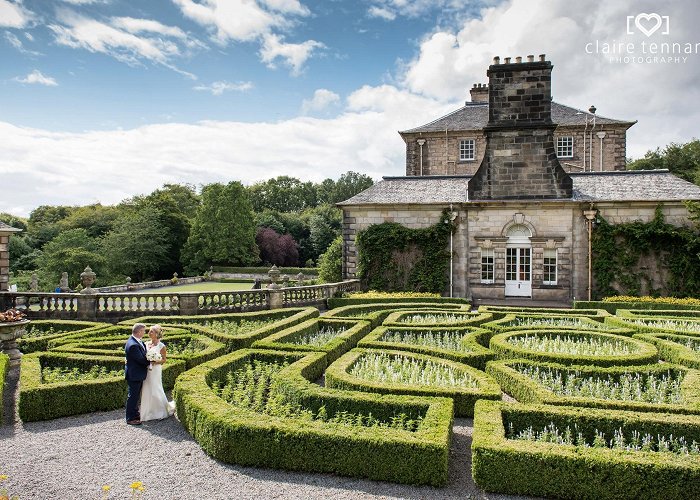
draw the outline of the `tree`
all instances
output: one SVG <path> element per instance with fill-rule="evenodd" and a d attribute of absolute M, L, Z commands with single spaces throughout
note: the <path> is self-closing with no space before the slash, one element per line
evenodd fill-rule
<path fill-rule="evenodd" d="M 256 235 L 256 242 L 260 251 L 260 258 L 263 263 L 268 264 L 274 264 L 280 266 L 297 266 L 299 262 L 299 255 L 296 242 L 290 234 L 281 235 L 270 228 L 259 228 Z"/>
<path fill-rule="evenodd" d="M 298 179 L 287 176 L 278 176 L 278 177 L 254 184 L 248 188 L 252 205 L 255 212 L 260 212 L 267 208 L 273 210 L 284 212 L 294 212 L 299 211 L 316 206 L 316 189 L 312 182 L 303 182 Z"/>
<path fill-rule="evenodd" d="M 120 208 L 112 206 L 104 206 L 98 203 L 81 207 L 77 207 L 72 210 L 68 216 L 58 221 L 57 225 L 61 231 L 65 230 L 81 228 L 85 229 L 91 237 L 100 237 L 105 235 L 111 230 L 120 214 Z"/>
<path fill-rule="evenodd" d="M 196 215 L 197 209 L 200 204 L 200 198 L 197 194 L 194 186 L 189 184 L 164 184 L 162 188 L 156 190 L 150 194 L 147 198 L 156 199 L 162 197 L 167 197 L 171 199 L 176 206 L 178 211 L 184 215 L 187 219 L 192 220 Z"/>
<path fill-rule="evenodd" d="M 256 262 L 258 258 L 258 250 L 255 243 L 255 227 L 252 207 L 246 190 L 240 182 L 235 181 L 225 185 L 216 183 L 205 186 L 202 191 L 202 201 L 195 217 L 189 237 L 184 247 L 181 259 L 188 272 L 201 272 L 212 264 L 235 265 L 248 265 Z"/>
<path fill-rule="evenodd" d="M 54 206 L 42 205 L 32 211 L 28 220 L 28 225 L 27 236 L 31 239 L 32 243 L 35 248 L 40 248 L 55 237 L 62 231 L 59 222 L 69 216 L 75 207 L 63 206 Z"/>
<path fill-rule="evenodd" d="M 325 253 L 320 256 L 318 265 L 319 271 L 319 277 L 323 282 L 332 283 L 336 283 L 342 281 L 342 253 L 343 241 L 342 236 L 338 236 L 329 246 Z"/>
<path fill-rule="evenodd" d="M 98 240 L 91 237 L 85 229 L 79 228 L 62 232 L 43 246 L 41 255 L 38 259 L 38 263 L 43 272 L 54 284 L 58 284 L 62 272 L 68 272 L 70 282 L 73 287 L 79 283 L 79 276 L 88 264 L 97 273 L 100 283 L 109 283 L 109 277 L 105 259 L 101 254 Z"/>
<path fill-rule="evenodd" d="M 329 205 L 322 205 L 308 212 L 308 223 L 310 231 L 310 239 L 315 253 L 314 260 L 324 252 L 337 236 L 341 235 L 342 227 L 342 210 Z"/>
<path fill-rule="evenodd" d="M 324 200 L 326 203 L 333 204 L 344 201 L 372 186 L 374 182 L 373 182 L 372 178 L 366 175 L 351 171 L 349 171 L 339 177 L 341 178 L 336 181 L 334 190 L 332 192 L 332 198 L 328 200 Z"/>
<path fill-rule="evenodd" d="M 15 234 L 12 234 L 9 239 L 9 247 L 10 269 L 13 272 L 24 268 L 18 265 L 23 262 L 22 258 L 36 251 L 27 244 L 24 238 Z"/>
<path fill-rule="evenodd" d="M 690 182 L 700 185 L 700 140 L 695 139 L 684 144 L 671 143 L 662 150 L 658 148 L 653 151 L 648 151 L 643 158 L 630 162 L 627 167 L 630 170 L 638 170 L 667 169 L 674 174 Z"/>

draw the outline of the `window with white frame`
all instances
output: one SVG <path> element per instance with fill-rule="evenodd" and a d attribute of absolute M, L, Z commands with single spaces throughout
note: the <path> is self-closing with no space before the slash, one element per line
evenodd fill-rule
<path fill-rule="evenodd" d="M 481 283 L 494 283 L 494 273 L 495 265 L 494 252 L 493 248 L 481 248 Z"/>
<path fill-rule="evenodd" d="M 543 285 L 557 285 L 557 253 L 556 249 L 544 249 L 543 270 Z"/>
<path fill-rule="evenodd" d="M 573 147 L 573 136 L 562 136 L 557 138 L 557 157 L 562 158 L 573 158 L 574 154 Z"/>
<path fill-rule="evenodd" d="M 459 147 L 459 161 L 471 161 L 475 160 L 475 139 L 464 139 L 460 140 Z"/>

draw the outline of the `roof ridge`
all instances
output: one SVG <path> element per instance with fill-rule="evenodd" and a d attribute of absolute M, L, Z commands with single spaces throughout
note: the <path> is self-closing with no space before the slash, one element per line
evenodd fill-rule
<path fill-rule="evenodd" d="M 432 121 L 428 123 L 414 127 L 410 129 L 399 131 L 399 133 L 403 133 L 410 132 L 413 130 L 420 128 L 429 126 L 436 122 L 448 117 L 461 111 L 468 107 L 465 105 L 463 106 Z"/>
<path fill-rule="evenodd" d="M 608 171 L 600 171 L 578 172 L 569 172 L 569 176 L 585 176 L 608 175 L 624 175 L 647 174 L 661 174 L 670 173 L 670 170 L 666 169 L 650 169 L 648 170 L 630 170 Z"/>
<path fill-rule="evenodd" d="M 612 118 L 597 114 L 571 106 L 565 104 L 559 103 L 553 100 L 552 99 L 552 103 L 562 107 L 568 108 L 587 115 L 612 121 L 620 123 L 637 123 L 637 120 L 623 120 Z"/>

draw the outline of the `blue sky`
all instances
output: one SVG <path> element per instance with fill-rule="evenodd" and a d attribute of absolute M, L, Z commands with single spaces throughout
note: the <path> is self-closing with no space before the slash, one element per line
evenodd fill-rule
<path fill-rule="evenodd" d="M 0 174 L 7 189 L 0 196 L 0 210 L 25 215 L 40 204 L 114 203 L 138 193 L 146 193 L 167 182 L 203 183 L 236 179 L 249 183 L 281 174 L 317 181 L 354 169 L 377 178 L 404 172 L 404 145 L 396 131 L 420 125 L 462 105 L 473 82 L 486 82 L 485 71 L 494 55 L 511 56 L 546 53 L 554 65 L 553 92 L 556 101 L 585 109 L 594 103 L 602 116 L 640 120 L 628 134 L 628 156 L 636 156 L 672 141 L 687 141 L 697 135 L 700 107 L 690 103 L 700 102 L 698 53 L 687 54 L 684 61 L 611 61 L 608 55 L 585 50 L 590 42 L 700 42 L 694 27 L 700 19 L 700 8 L 691 0 L 679 0 L 660 7 L 656 1 L 636 0 L 602 3 L 592 0 L 484 0 L 478 3 L 455 0 L 129 0 L 0 0 Z M 626 31 L 626 19 L 642 13 L 657 13 L 670 19 L 670 30 L 649 35 Z"/>

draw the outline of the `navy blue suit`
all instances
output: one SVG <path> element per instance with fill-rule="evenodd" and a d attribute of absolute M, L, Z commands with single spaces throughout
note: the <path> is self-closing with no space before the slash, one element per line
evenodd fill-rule
<path fill-rule="evenodd" d="M 126 359 L 125 372 L 125 376 L 128 387 L 128 393 L 126 405 L 126 420 L 129 421 L 139 419 L 139 403 L 143 381 L 146 379 L 148 367 L 150 363 L 146 357 L 146 350 L 144 345 L 131 335 L 125 346 Z"/>

